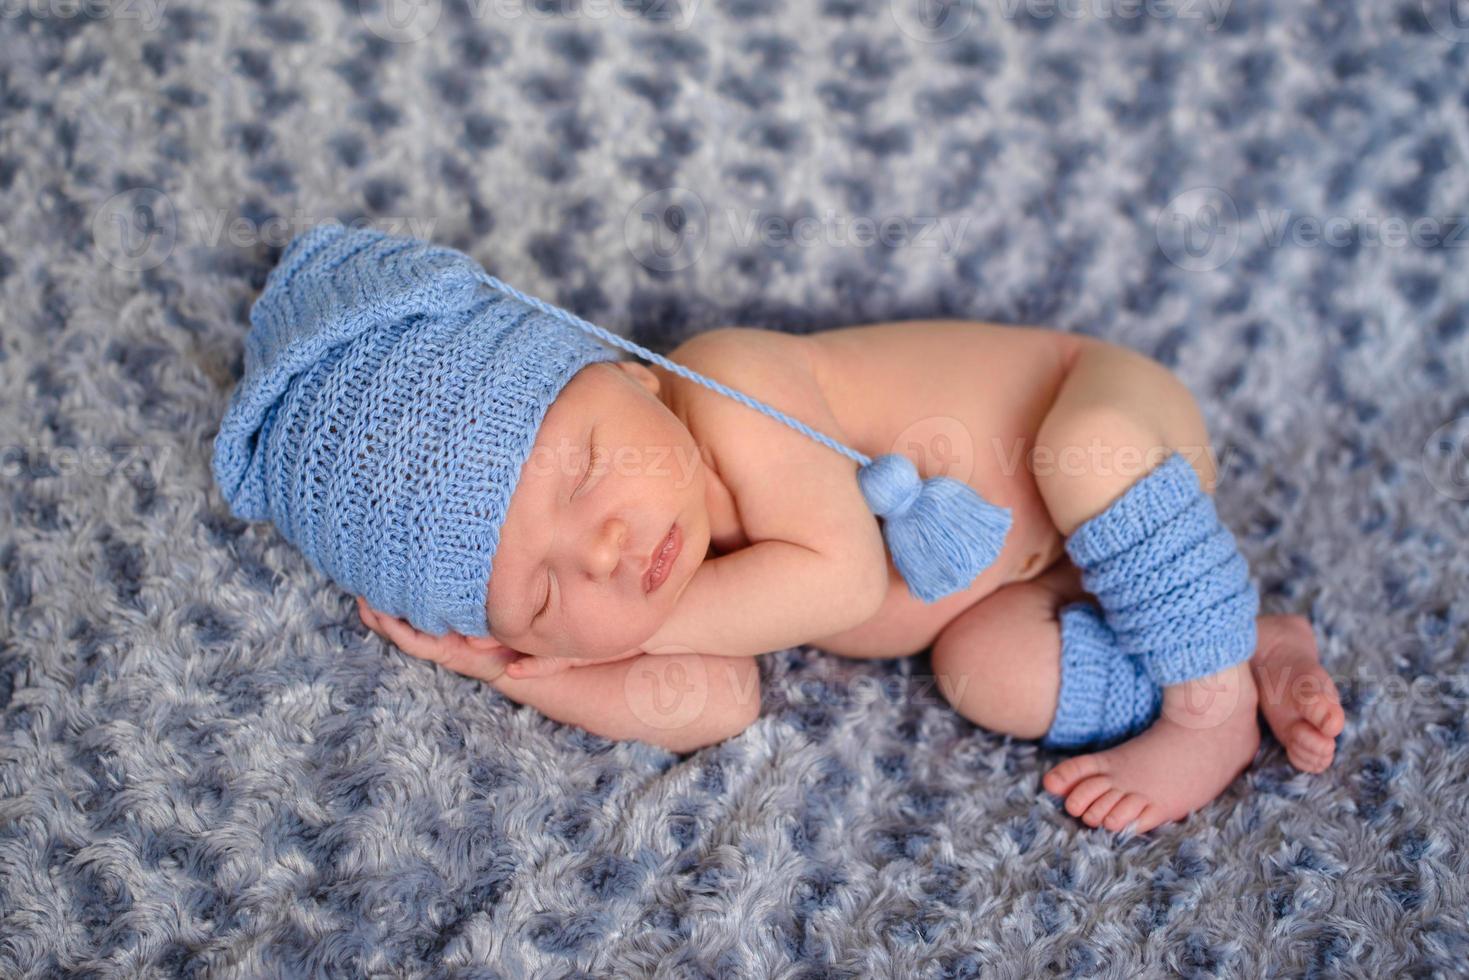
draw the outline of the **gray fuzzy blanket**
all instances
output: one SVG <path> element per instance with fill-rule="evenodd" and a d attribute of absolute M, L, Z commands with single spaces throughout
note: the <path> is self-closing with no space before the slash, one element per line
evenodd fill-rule
<path fill-rule="evenodd" d="M 1451 976 L 1469 956 L 1465 599 L 1469 418 L 1469 28 L 1443 0 L 977 0 L 946 5 L 925 0 L 398 0 L 295 3 L 234 0 L 11 0 L 0 10 L 0 975 L 666 977 Z M 802 648 L 763 659 L 764 715 L 743 736 L 687 757 L 569 729 L 383 644 L 272 529 L 232 520 L 208 475 L 210 439 L 238 371 L 246 309 L 290 234 L 329 219 L 367 221 L 467 249 L 499 276 L 663 351 L 701 329 L 735 323 L 795 331 L 927 315 L 1052 325 L 1133 345 L 1171 365 L 1199 396 L 1226 463 L 1218 504 L 1253 565 L 1268 610 L 1309 613 L 1351 715 L 1334 768 L 1318 777 L 1292 771 L 1274 740 L 1224 796 L 1183 823 L 1129 839 L 1082 827 L 1039 789 L 1052 755 L 960 720 L 925 681 L 927 658 L 854 663 Z"/>

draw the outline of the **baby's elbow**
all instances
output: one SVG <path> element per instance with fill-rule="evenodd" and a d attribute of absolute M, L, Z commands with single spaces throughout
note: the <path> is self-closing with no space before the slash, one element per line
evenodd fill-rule
<path fill-rule="evenodd" d="M 758 663 L 754 657 L 708 657 L 709 697 L 697 732 L 689 732 L 691 746 L 687 751 L 716 744 L 738 735 L 750 727 L 760 715 L 762 695 Z"/>
<path fill-rule="evenodd" d="M 760 715 L 762 695 L 758 661 L 752 657 L 721 657 L 711 658 L 710 670 L 716 677 L 711 687 L 712 700 L 716 707 L 712 715 L 715 742 L 736 736 L 751 726 Z"/>
<path fill-rule="evenodd" d="M 727 738 L 739 734 L 751 726 L 760 715 L 762 698 L 762 692 L 758 662 L 754 657 L 734 658 L 738 663 L 732 675 L 735 679 L 737 688 L 732 694 L 727 712 Z"/>
<path fill-rule="evenodd" d="M 684 660 L 681 670 L 682 697 L 694 697 L 697 701 L 685 702 L 686 713 L 678 725 L 661 725 L 640 735 L 642 739 L 677 753 L 689 753 L 720 743 L 745 731 L 759 717 L 761 706 L 761 687 L 757 660 L 751 657 L 725 657 L 702 655 L 678 655 L 658 660 Z"/>

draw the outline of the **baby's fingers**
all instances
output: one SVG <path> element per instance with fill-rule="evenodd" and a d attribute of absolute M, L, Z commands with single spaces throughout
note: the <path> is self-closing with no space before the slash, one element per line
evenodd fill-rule
<path fill-rule="evenodd" d="M 416 657 L 447 665 L 444 660 L 450 655 L 450 649 L 444 638 L 420 632 L 402 618 L 390 616 L 374 611 L 373 615 L 377 625 L 375 630 L 406 653 Z"/>
<path fill-rule="evenodd" d="M 506 668 L 506 675 L 516 679 L 531 679 L 551 676 L 562 672 L 572 667 L 567 658 L 522 655 L 517 659 L 510 662 Z"/>
<path fill-rule="evenodd" d="M 400 617 L 390 616 L 373 609 L 359 598 L 359 612 L 365 624 L 376 633 L 409 655 L 436 663 L 453 672 L 485 681 L 497 680 L 504 672 L 506 664 L 522 655 L 488 638 L 468 637 L 452 632 L 440 636 L 422 632 Z"/>
<path fill-rule="evenodd" d="M 360 619 L 364 625 L 374 632 L 380 633 L 380 629 L 377 622 L 378 614 L 366 601 L 364 597 L 358 596 L 356 601 Z"/>

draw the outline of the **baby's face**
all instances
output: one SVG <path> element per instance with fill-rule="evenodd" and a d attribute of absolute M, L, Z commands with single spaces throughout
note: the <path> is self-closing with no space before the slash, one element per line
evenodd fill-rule
<path fill-rule="evenodd" d="M 658 377 L 638 362 L 599 362 L 581 369 L 565 386 L 549 408 L 511 500 L 492 567 L 486 609 L 494 638 L 521 653 L 595 660 L 618 656 L 638 647 L 662 626 L 708 551 L 710 535 L 703 461 L 688 429 L 660 398 Z M 672 529 L 676 554 L 670 567 L 665 557 L 654 582 L 654 567 Z"/>

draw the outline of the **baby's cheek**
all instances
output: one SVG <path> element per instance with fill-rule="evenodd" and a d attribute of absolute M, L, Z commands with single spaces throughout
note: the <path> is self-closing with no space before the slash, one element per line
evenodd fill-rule
<path fill-rule="evenodd" d="M 618 657 L 636 648 L 656 631 L 656 625 L 648 620 L 647 609 L 619 606 L 610 606 L 595 616 L 589 616 L 578 620 L 569 637 L 578 655 L 585 659 L 605 659 Z"/>

